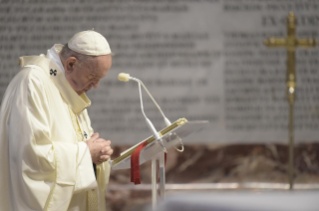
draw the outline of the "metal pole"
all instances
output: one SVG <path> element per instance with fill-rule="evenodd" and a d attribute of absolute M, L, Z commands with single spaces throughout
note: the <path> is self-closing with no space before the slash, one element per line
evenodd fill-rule
<path fill-rule="evenodd" d="M 164 180 L 166 180 L 165 169 L 165 153 L 163 152 L 161 153 L 160 153 L 159 157 L 159 161 L 160 177 L 160 195 L 162 200 L 166 199 L 165 198 L 165 185 L 166 181 Z"/>
<path fill-rule="evenodd" d="M 152 188 L 152 207 L 153 211 L 157 210 L 156 209 L 157 203 L 157 179 L 156 170 L 157 164 L 156 159 L 157 161 L 156 157 L 152 159 L 151 172 L 152 176 L 151 174 Z"/>
<path fill-rule="evenodd" d="M 289 106 L 289 189 L 292 190 L 293 190 L 294 178 L 294 121 L 293 114 L 294 104 L 293 102 L 291 103 L 290 101 Z"/>
<path fill-rule="evenodd" d="M 286 79 L 287 93 L 286 91 L 287 96 L 287 100 L 289 104 L 289 130 L 288 134 L 289 138 L 289 146 L 288 154 L 289 152 L 288 159 L 289 157 L 288 165 L 289 187 L 290 191 L 291 190 L 293 189 L 294 177 L 294 104 L 295 100 L 296 80 L 295 59 L 295 49 L 289 49 L 288 47 L 287 52 L 287 72 Z"/>

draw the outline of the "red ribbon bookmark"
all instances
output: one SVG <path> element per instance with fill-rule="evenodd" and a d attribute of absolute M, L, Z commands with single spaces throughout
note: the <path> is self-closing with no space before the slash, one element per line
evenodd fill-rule
<path fill-rule="evenodd" d="M 139 145 L 134 151 L 131 156 L 131 182 L 134 182 L 135 185 L 140 184 L 141 184 L 140 170 L 139 163 L 140 152 L 148 143 L 147 139 L 146 141 Z"/>

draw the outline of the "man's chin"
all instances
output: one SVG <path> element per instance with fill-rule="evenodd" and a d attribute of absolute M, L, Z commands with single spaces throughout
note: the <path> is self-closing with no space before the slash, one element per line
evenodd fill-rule
<path fill-rule="evenodd" d="M 76 91 L 77 94 L 80 95 L 84 93 L 84 91 Z"/>
<path fill-rule="evenodd" d="M 92 89 L 90 88 L 83 90 L 82 94 L 84 91 L 86 93 Z"/>
<path fill-rule="evenodd" d="M 80 91 L 76 91 L 78 95 L 80 95 L 84 93 L 88 93 L 86 92 L 90 91 L 91 87 L 90 89 L 85 89 Z"/>

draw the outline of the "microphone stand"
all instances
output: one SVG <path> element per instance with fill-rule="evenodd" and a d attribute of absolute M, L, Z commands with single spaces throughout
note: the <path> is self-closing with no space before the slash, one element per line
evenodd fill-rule
<path fill-rule="evenodd" d="M 165 198 L 165 182 L 166 178 L 165 171 L 165 153 L 167 153 L 167 149 L 165 147 L 159 134 L 151 122 L 147 117 L 144 111 L 143 104 L 141 87 L 141 83 L 143 85 L 144 89 L 146 89 L 148 94 L 151 96 L 147 89 L 146 88 L 139 79 L 138 79 L 131 77 L 130 79 L 134 80 L 134 81 L 138 82 L 139 91 L 141 107 L 141 110 L 146 120 L 148 126 L 153 133 L 153 134 L 157 141 L 156 143 L 160 144 L 163 150 L 163 152 L 159 153 L 159 155 L 152 158 L 151 166 L 151 170 L 152 192 L 152 208 L 154 211 L 156 210 L 157 202 L 157 160 L 159 161 L 159 165 L 160 187 L 160 196 L 163 201 Z M 165 123 L 170 125 L 170 123 L 168 119 L 164 116 L 165 120 Z M 154 102 L 155 100 L 151 97 Z M 157 103 L 155 103 L 158 107 Z"/>

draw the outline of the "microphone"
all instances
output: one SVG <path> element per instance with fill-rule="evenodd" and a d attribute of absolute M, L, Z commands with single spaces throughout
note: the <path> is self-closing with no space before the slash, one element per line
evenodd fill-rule
<path fill-rule="evenodd" d="M 118 75 L 118 79 L 121 81 L 126 82 L 130 80 L 130 75 L 125 73 L 121 73 Z"/>
<path fill-rule="evenodd" d="M 144 111 L 142 96 L 141 85 L 142 85 L 145 90 L 148 94 L 154 103 L 160 111 L 164 119 L 164 121 L 166 125 L 167 126 L 171 125 L 171 123 L 167 117 L 165 116 L 163 112 L 150 93 L 144 85 L 142 81 L 136 78 L 132 77 L 128 74 L 124 73 L 120 73 L 117 78 L 121 81 L 128 82 L 126 81 L 132 80 L 136 81 L 138 84 L 139 88 L 139 92 L 141 108 L 142 113 L 144 117 L 149 128 L 153 134 L 155 138 L 160 144 L 160 145 L 165 153 L 167 153 L 167 150 L 163 143 L 163 142 L 159 134 L 150 120 L 149 120 Z"/>

